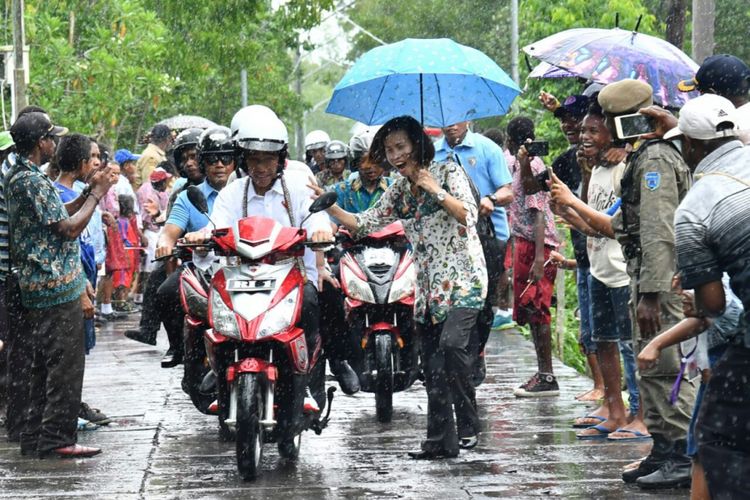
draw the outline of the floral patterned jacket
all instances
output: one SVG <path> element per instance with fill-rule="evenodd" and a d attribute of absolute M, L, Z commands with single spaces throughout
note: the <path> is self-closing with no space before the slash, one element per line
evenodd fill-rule
<path fill-rule="evenodd" d="M 433 323 L 445 322 L 448 312 L 455 307 L 482 309 L 487 293 L 487 274 L 483 251 L 476 229 L 478 210 L 467 176 L 463 169 L 454 162 L 430 164 L 429 170 L 437 182 L 450 194 L 463 202 L 467 212 L 466 225 L 462 225 L 441 206 L 436 197 L 421 190 L 415 197 L 410 190 L 410 181 L 404 177 L 398 177 L 380 199 L 376 205 L 364 212 L 355 215 L 358 226 L 357 235 L 362 236 L 377 230 L 397 220 L 401 220 L 408 238 L 412 243 L 417 271 L 417 285 L 414 315 L 417 322 L 425 322 L 427 314 Z"/>
<path fill-rule="evenodd" d="M 80 246 L 78 238 L 68 239 L 52 230 L 51 225 L 68 218 L 68 214 L 52 181 L 35 165 L 19 154 L 16 164 L 5 177 L 5 193 L 7 198 L 11 243 L 11 263 L 19 269 L 19 282 L 22 302 L 25 307 L 37 309 L 51 307 L 77 299 L 85 289 L 86 279 L 80 262 Z"/>

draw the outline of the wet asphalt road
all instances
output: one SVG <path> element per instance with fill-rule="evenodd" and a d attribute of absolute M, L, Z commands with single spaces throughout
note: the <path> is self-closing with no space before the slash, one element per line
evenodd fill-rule
<path fill-rule="evenodd" d="M 531 375 L 536 365 L 532 345 L 514 333 L 493 333 L 488 349 L 488 378 L 477 394 L 484 428 L 477 448 L 454 459 L 429 462 L 413 462 L 404 453 L 417 447 L 425 429 L 426 396 L 421 382 L 394 397 L 394 416 L 391 424 L 376 423 L 373 395 L 362 393 L 350 398 L 337 392 L 330 426 L 321 436 L 305 433 L 300 458 L 296 463 L 281 462 L 273 444 L 264 449 L 263 475 L 252 484 L 241 481 L 236 472 L 233 444 L 218 441 L 216 418 L 198 414 L 180 388 L 181 368 L 166 370 L 158 366 L 166 341 L 161 333 L 157 349 L 127 340 L 120 332 L 135 325 L 137 316 L 105 326 L 98 334 L 98 344 L 87 360 L 83 400 L 116 419 L 110 426 L 79 434 L 79 442 L 103 447 L 104 453 L 94 458 L 77 460 L 23 458 L 17 448 L 0 435 L 0 498 L 12 498 L 173 499 L 277 498 L 286 500 L 320 498 L 592 498 L 688 498 L 687 490 L 672 490 L 648 493 L 622 483 L 619 476 L 622 466 L 647 454 L 651 443 L 609 443 L 605 441 L 578 442 L 569 421 L 587 411 L 585 405 L 574 400 L 574 395 L 588 389 L 592 382 L 558 363 L 555 367 L 561 387 L 561 397 L 550 400 L 518 400 L 512 394 L 512 389 Z"/>

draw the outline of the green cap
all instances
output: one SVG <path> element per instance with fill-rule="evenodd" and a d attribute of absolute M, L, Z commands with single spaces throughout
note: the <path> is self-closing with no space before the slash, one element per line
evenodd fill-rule
<path fill-rule="evenodd" d="M 0 132 L 0 151 L 4 151 L 14 145 L 14 142 L 9 131 Z"/>
<path fill-rule="evenodd" d="M 603 111 L 615 115 L 629 113 L 633 113 L 652 104 L 652 87 L 643 81 L 631 79 L 626 79 L 620 81 L 608 84 L 601 90 L 598 97 L 598 101 Z"/>

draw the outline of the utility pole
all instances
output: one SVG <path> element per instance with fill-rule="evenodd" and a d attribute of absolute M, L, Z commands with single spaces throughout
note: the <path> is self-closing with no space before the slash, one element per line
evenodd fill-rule
<path fill-rule="evenodd" d="M 519 72 L 519 49 L 518 45 L 519 39 L 518 14 L 519 13 L 518 0 L 511 0 L 511 72 L 513 81 L 518 85 L 520 85 Z"/>
<path fill-rule="evenodd" d="M 715 0 L 692 0 L 692 20 L 693 24 L 692 37 L 692 57 L 698 64 L 702 64 L 705 58 L 713 54 L 715 44 L 714 39 Z"/>
<path fill-rule="evenodd" d="M 27 105 L 26 86 L 26 77 L 24 63 L 25 33 L 24 28 L 24 0 L 13 0 L 13 8 L 14 28 L 13 32 L 14 40 L 14 58 L 13 93 L 13 114 L 14 120 L 17 113 Z"/>
<path fill-rule="evenodd" d="M 297 46 L 295 60 L 295 91 L 302 101 L 302 74 L 300 41 Z M 296 153 L 299 160 L 304 161 L 304 114 L 303 119 L 297 122 L 295 127 L 296 145 Z"/>

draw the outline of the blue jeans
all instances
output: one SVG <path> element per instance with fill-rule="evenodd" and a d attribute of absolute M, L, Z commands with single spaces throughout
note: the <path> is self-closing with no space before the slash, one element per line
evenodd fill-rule
<path fill-rule="evenodd" d="M 596 353 L 596 345 L 592 338 L 592 314 L 590 297 L 589 282 L 590 275 L 589 268 L 577 268 L 577 291 L 579 307 L 580 325 L 580 342 L 583 347 L 585 355 Z"/>
<path fill-rule="evenodd" d="M 632 325 L 628 305 L 630 297 L 629 286 L 610 288 L 589 274 L 589 292 L 591 297 L 592 325 L 592 338 L 594 342 L 618 342 L 620 352 L 623 362 L 623 370 L 629 393 L 629 404 L 631 414 L 636 414 L 639 408 L 639 392 L 636 381 L 636 364 L 632 341 Z"/>

